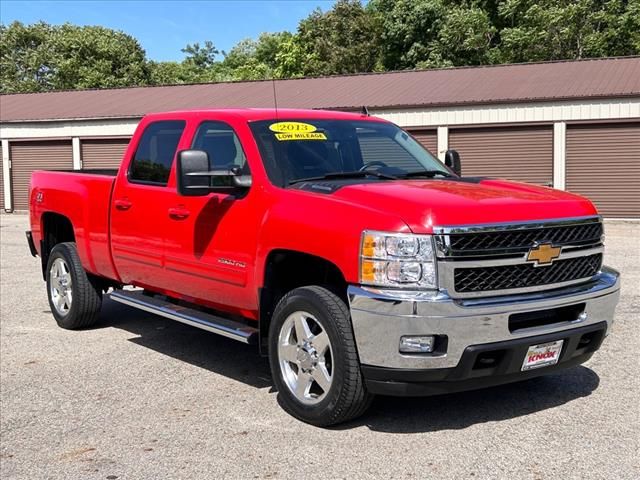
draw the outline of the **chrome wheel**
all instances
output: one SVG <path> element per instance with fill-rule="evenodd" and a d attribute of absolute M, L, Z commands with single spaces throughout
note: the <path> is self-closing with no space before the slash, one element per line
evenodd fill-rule
<path fill-rule="evenodd" d="M 315 404 L 323 400 L 329 391 L 333 380 L 332 349 L 328 334 L 316 317 L 307 312 L 297 311 L 288 316 L 282 326 L 278 340 L 278 359 L 282 376 L 287 386 L 296 399 L 305 404 Z"/>
<path fill-rule="evenodd" d="M 73 298 L 72 289 L 72 279 L 69 267 L 65 261 L 61 258 L 56 258 L 53 262 L 50 269 L 50 294 L 52 303 L 58 314 L 65 316 L 68 314 L 71 307 Z"/>

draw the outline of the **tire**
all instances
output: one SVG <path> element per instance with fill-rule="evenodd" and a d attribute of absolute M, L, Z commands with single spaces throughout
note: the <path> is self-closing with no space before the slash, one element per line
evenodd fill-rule
<path fill-rule="evenodd" d="M 325 427 L 351 420 L 363 414 L 369 406 L 373 397 L 366 390 L 362 376 L 348 309 L 344 302 L 338 296 L 327 289 L 319 286 L 308 286 L 292 290 L 281 299 L 275 309 L 269 329 L 269 357 L 272 374 L 278 394 L 278 400 L 283 409 L 293 416 L 309 424 Z"/>
<path fill-rule="evenodd" d="M 51 311 L 58 325 L 63 328 L 72 330 L 86 328 L 92 325 L 97 321 L 101 307 L 102 299 L 102 291 L 94 280 L 83 269 L 75 244 L 71 242 L 57 244 L 53 249 L 49 257 L 46 272 L 47 294 Z"/>

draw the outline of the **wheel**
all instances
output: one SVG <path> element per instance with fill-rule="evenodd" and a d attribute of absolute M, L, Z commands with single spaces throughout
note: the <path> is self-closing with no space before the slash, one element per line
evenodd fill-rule
<path fill-rule="evenodd" d="M 269 338 L 270 365 L 280 404 L 288 413 L 305 422 L 318 426 L 329 426 L 355 418 L 363 414 L 371 403 L 372 396 L 365 389 L 347 307 L 338 296 L 325 288 L 317 286 L 296 288 L 282 298 L 275 309 L 270 327 Z"/>
<path fill-rule="evenodd" d="M 102 291 L 87 274 L 81 264 L 76 248 L 75 243 L 68 242 L 58 244 L 53 248 L 49 257 L 46 273 L 46 278 L 48 298 L 52 313 L 59 326 L 66 329 L 78 329 L 88 327 L 95 323 L 98 318 L 102 301 Z"/>

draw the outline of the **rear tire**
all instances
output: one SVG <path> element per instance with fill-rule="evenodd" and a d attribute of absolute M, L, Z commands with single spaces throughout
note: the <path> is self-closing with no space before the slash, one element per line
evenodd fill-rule
<path fill-rule="evenodd" d="M 272 374 L 278 393 L 278 399 L 283 409 L 293 416 L 307 423 L 318 426 L 330 426 L 350 420 L 363 414 L 369 406 L 373 397 L 366 390 L 362 376 L 348 309 L 343 300 L 327 289 L 319 286 L 308 286 L 295 289 L 282 298 L 274 311 L 269 334 L 269 355 Z"/>
<path fill-rule="evenodd" d="M 74 242 L 64 242 L 56 245 L 52 250 L 49 257 L 46 272 L 46 281 L 48 298 L 52 313 L 58 325 L 66 329 L 77 329 L 86 328 L 92 325 L 97 321 L 101 307 L 102 299 L 102 291 L 95 280 L 87 274 L 82 265 Z"/>

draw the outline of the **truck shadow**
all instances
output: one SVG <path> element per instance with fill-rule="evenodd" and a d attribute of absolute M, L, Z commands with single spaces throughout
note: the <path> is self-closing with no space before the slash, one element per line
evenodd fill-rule
<path fill-rule="evenodd" d="M 348 429 L 360 426 L 365 426 L 374 431 L 405 434 L 464 429 L 472 425 L 507 420 L 558 407 L 577 399 L 588 396 L 598 387 L 600 379 L 594 371 L 584 366 L 579 366 L 551 375 L 480 390 L 429 397 L 377 397 L 368 412 L 360 418 L 335 428 Z M 577 418 L 571 421 L 581 422 Z"/>
<path fill-rule="evenodd" d="M 136 336 L 128 341 L 162 354 L 244 383 L 257 388 L 267 388 L 272 386 L 270 371 L 267 359 L 260 356 L 256 347 L 242 344 L 236 341 L 145 312 L 125 306 L 105 297 L 97 328 L 106 328 L 111 327 L 124 330 Z"/>
<path fill-rule="evenodd" d="M 482 390 L 430 397 L 397 398 L 393 397 L 377 397 L 368 412 L 362 417 L 332 428 L 336 430 L 346 430 L 364 426 L 374 431 L 403 434 L 419 433 L 463 429 L 473 425 L 516 418 L 557 407 L 583 397 L 589 396 L 599 386 L 599 376 L 592 370 L 582 365 L 548 376 Z M 268 361 L 259 355 L 255 347 L 244 345 L 230 339 L 201 331 L 195 328 L 121 305 L 107 298 L 104 303 L 98 328 L 112 327 L 125 330 L 137 336 L 129 341 L 162 354 L 257 388 L 268 388 L 274 393 Z"/>

